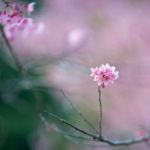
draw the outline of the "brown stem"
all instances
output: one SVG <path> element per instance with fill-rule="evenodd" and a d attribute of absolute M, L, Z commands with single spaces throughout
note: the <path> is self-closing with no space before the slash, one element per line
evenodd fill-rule
<path fill-rule="evenodd" d="M 99 127 L 99 137 L 102 138 L 102 114 L 103 116 L 102 111 L 102 106 L 101 93 L 101 89 L 99 85 L 98 89 L 99 97 L 99 114 L 100 112 L 99 116 L 100 114 Z"/>

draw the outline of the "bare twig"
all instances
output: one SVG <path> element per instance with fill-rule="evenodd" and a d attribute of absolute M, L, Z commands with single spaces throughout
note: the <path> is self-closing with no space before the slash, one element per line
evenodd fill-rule
<path fill-rule="evenodd" d="M 70 138 L 82 140 L 87 141 L 91 141 L 92 142 L 93 141 L 92 138 L 89 138 L 81 136 L 70 134 L 69 133 L 62 130 L 58 128 L 51 125 L 50 127 L 50 125 L 46 120 L 46 118 L 41 114 L 39 115 L 41 120 L 44 124 L 48 131 L 49 129 L 49 128 L 55 131 L 64 135 L 65 137 Z"/>
<path fill-rule="evenodd" d="M 9 51 L 13 58 L 16 65 L 19 70 L 22 70 L 22 67 L 19 59 L 12 47 L 6 36 L 3 28 L 1 24 L 0 26 L 0 31 L 4 41 Z"/>
<path fill-rule="evenodd" d="M 74 110 L 74 111 L 78 113 L 78 114 L 89 127 L 91 127 L 91 129 L 92 129 L 97 133 L 98 133 L 97 129 L 92 125 L 80 111 L 81 110 L 78 110 L 74 104 L 72 102 L 69 97 L 65 94 L 63 90 L 60 90 L 60 91 L 62 94 L 70 104 Z"/>
<path fill-rule="evenodd" d="M 127 146 L 135 144 L 142 143 L 142 142 L 144 143 L 148 140 L 150 140 L 150 134 L 146 134 L 145 136 L 141 137 L 133 138 L 126 140 L 110 140 L 103 136 L 100 137 L 87 132 L 87 131 L 81 129 L 77 127 L 65 120 L 52 113 L 45 111 L 45 113 L 46 113 L 50 116 L 57 120 L 58 121 L 59 121 L 63 123 L 77 131 L 92 138 L 94 141 L 98 141 L 112 146 Z"/>
<path fill-rule="evenodd" d="M 118 140 L 114 141 L 112 141 L 107 139 L 103 137 L 101 138 L 103 139 L 99 140 L 110 145 L 115 146 L 127 146 L 140 143 L 144 142 L 144 143 L 148 140 L 150 139 L 150 134 L 148 134 L 142 137 L 139 137 L 126 140 L 118 141 L 120 140 L 116 141 Z"/>
<path fill-rule="evenodd" d="M 45 111 L 46 115 L 47 114 L 58 121 L 62 122 L 63 123 L 77 131 L 83 134 L 93 138 L 95 139 L 99 138 L 98 137 L 91 133 L 88 133 L 88 132 L 81 129 L 73 125 L 67 121 L 56 115 L 50 112 Z"/>

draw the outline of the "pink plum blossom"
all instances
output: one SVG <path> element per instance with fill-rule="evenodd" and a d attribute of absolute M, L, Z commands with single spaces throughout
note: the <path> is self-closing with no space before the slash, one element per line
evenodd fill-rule
<path fill-rule="evenodd" d="M 95 79 L 93 79 L 96 83 L 97 81 L 98 86 L 104 88 L 110 83 L 112 83 L 119 78 L 119 72 L 115 70 L 115 67 L 113 66 L 108 65 L 110 64 L 103 65 L 103 64 L 99 67 L 91 68 L 91 76 Z"/>
<path fill-rule="evenodd" d="M 23 5 L 16 3 L 11 2 L 6 5 L 5 6 L 0 12 L 0 24 L 3 25 L 4 31 L 6 35 L 6 36 L 9 40 L 13 40 L 15 36 L 18 32 L 22 32 L 23 35 L 27 35 L 34 32 L 36 33 L 42 31 L 42 30 L 44 26 L 42 23 L 35 23 L 33 19 L 30 17 L 26 15 L 29 14 L 32 12 L 33 12 L 35 3 L 30 3 L 27 5 Z M 26 34 L 27 33 L 29 34 Z"/>

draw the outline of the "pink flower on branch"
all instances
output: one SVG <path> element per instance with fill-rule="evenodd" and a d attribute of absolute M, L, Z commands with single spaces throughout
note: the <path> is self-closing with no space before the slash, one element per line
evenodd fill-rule
<path fill-rule="evenodd" d="M 113 80 L 117 80 L 119 77 L 119 72 L 115 70 L 115 67 L 113 66 L 108 65 L 110 64 L 103 65 L 103 64 L 99 67 L 91 68 L 91 76 L 92 76 L 94 81 L 97 82 L 98 86 L 102 88 L 105 88 L 110 82 L 111 84 L 115 81 Z"/>
<path fill-rule="evenodd" d="M 0 24 L 3 26 L 6 36 L 9 40 L 13 40 L 16 34 L 22 32 L 23 35 L 27 35 L 27 33 L 29 34 L 34 32 L 37 33 L 37 32 L 40 33 L 44 26 L 42 23 L 35 23 L 33 19 L 32 18 L 27 15 L 29 15 L 34 11 L 34 7 L 35 3 L 30 3 L 26 5 L 22 5 L 17 3 L 9 2 L 11 3 L 6 4 L 4 8 L 0 11 Z"/>

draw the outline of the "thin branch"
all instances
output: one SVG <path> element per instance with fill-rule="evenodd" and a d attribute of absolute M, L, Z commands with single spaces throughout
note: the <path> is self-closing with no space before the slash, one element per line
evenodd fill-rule
<path fill-rule="evenodd" d="M 41 114 L 39 116 L 41 120 L 47 129 L 48 131 L 50 127 L 51 128 L 55 131 L 62 134 L 67 138 L 73 142 L 76 142 L 74 143 L 79 144 L 78 141 L 71 140 L 70 138 L 75 139 L 79 139 L 80 142 L 82 142 L 80 140 L 83 140 L 85 142 L 81 144 L 87 146 L 90 147 L 88 146 L 101 147 L 106 147 L 109 145 L 103 145 L 106 143 L 96 145 L 98 144 L 96 143 L 95 142 L 97 142 L 93 140 L 93 138 L 82 137 L 80 136 L 69 134 L 63 131 L 62 131 L 59 129 L 55 127 L 49 125 L 49 123 L 47 122 L 45 117 Z M 90 142 L 94 142 L 95 143 L 90 144 Z M 85 143 L 86 140 L 88 143 Z"/>
<path fill-rule="evenodd" d="M 99 99 L 99 114 L 100 112 L 99 116 L 100 114 L 99 127 L 99 137 L 102 138 L 102 115 L 103 117 L 102 109 L 102 105 L 101 94 L 101 90 L 99 85 L 98 89 Z"/>
<path fill-rule="evenodd" d="M 145 136 L 141 137 L 134 138 L 126 140 L 122 140 L 118 141 L 120 140 L 116 141 L 118 140 L 113 141 L 109 140 L 106 138 L 102 137 L 100 140 L 100 141 L 108 144 L 114 146 L 127 146 L 140 143 L 144 142 L 145 143 L 148 141 L 146 140 L 150 140 L 150 134 L 146 134 Z"/>
<path fill-rule="evenodd" d="M 78 113 L 78 114 L 89 127 L 91 127 L 91 129 L 92 129 L 97 133 L 98 133 L 97 129 L 92 125 L 80 111 L 80 110 L 77 109 L 75 105 L 74 105 L 70 99 L 65 93 L 63 90 L 60 90 L 60 91 L 62 94 L 70 104 L 74 110 L 74 111 Z"/>
<path fill-rule="evenodd" d="M 149 139 L 150 141 L 150 134 L 146 134 L 145 136 L 141 137 L 133 138 L 126 140 L 110 140 L 106 138 L 103 136 L 99 137 L 79 128 L 73 125 L 67 121 L 57 116 L 56 115 L 46 111 L 44 112 L 46 113 L 50 116 L 57 120 L 58 121 L 62 122 L 63 123 L 77 131 L 92 138 L 94 141 L 98 141 L 112 146 L 127 146 L 135 144 L 142 143 L 142 142 L 144 143 L 148 141 Z"/>
<path fill-rule="evenodd" d="M 6 36 L 3 28 L 1 24 L 0 29 L 0 31 L 6 45 L 8 49 L 14 60 L 15 64 L 19 70 L 22 70 L 22 67 L 20 61 L 18 57 L 14 51 L 11 45 Z"/>
<path fill-rule="evenodd" d="M 51 127 L 47 121 L 46 121 L 45 117 L 41 114 L 39 115 L 41 120 L 44 124 L 46 127 L 48 131 L 49 129 L 50 128 L 55 131 L 62 134 L 66 137 L 69 138 L 67 137 L 71 138 L 75 138 L 81 140 L 90 141 L 94 141 L 90 138 L 89 138 L 81 136 L 70 134 L 69 134 L 66 132 L 65 132 L 62 130 L 56 127 L 52 126 Z"/>
<path fill-rule="evenodd" d="M 61 118 L 58 116 L 52 113 L 45 111 L 46 115 L 47 114 L 58 121 L 62 122 L 63 123 L 77 131 L 83 134 L 93 138 L 93 139 L 97 139 L 98 137 L 91 133 L 88 133 L 88 132 L 81 129 L 75 126 L 62 118 Z"/>

